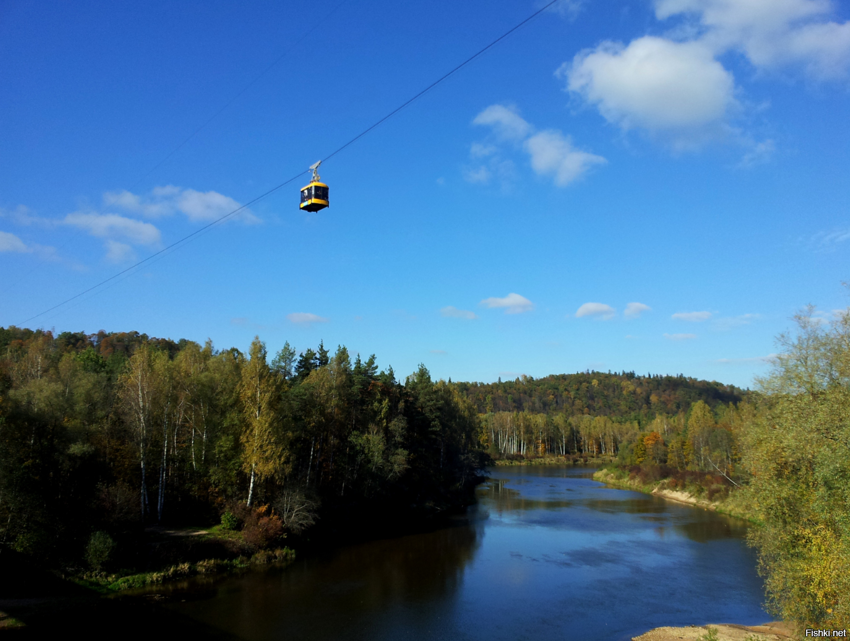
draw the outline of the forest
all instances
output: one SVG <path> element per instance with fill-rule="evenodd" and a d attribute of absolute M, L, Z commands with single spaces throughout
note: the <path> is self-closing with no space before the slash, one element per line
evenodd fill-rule
<path fill-rule="evenodd" d="M 682 377 L 589 372 L 484 384 L 433 381 L 425 366 L 399 381 L 390 366 L 379 372 L 375 357 L 352 359 L 345 347 L 298 350 L 287 344 L 272 357 L 258 337 L 247 352 L 132 333 L 62 334 L 14 328 L 0 329 L 0 543 L 49 564 L 81 565 L 94 536 L 130 541 L 148 524 L 239 523 L 254 527 L 257 548 L 275 537 L 298 534 L 340 516 L 365 519 L 390 506 L 393 516 L 433 514 L 469 501 L 486 465 L 495 463 L 611 461 L 634 477 L 702 484 L 712 500 L 735 492 L 747 499 L 755 525 L 750 532 L 775 614 L 802 625 L 843 626 L 850 616 L 850 311 L 835 313 L 828 322 L 808 309 L 796 316 L 796 333 L 779 336 L 780 355 L 753 391 Z"/>
<path fill-rule="evenodd" d="M 390 368 L 379 372 L 375 357 L 352 359 L 344 346 L 332 354 L 322 345 L 299 354 L 288 344 L 272 358 L 257 337 L 246 355 L 236 349 L 216 350 L 213 345 L 153 338 L 137 333 L 53 333 L 12 328 L 0 329 L 0 544 L 57 564 L 77 565 L 95 535 L 130 542 L 145 524 L 216 524 L 224 514 L 260 525 L 266 539 L 303 530 L 323 517 L 362 516 L 392 506 L 397 515 L 436 512 L 468 500 L 485 461 L 478 444 L 479 421 L 474 407 L 453 385 L 433 381 L 424 366 L 400 382 Z"/>

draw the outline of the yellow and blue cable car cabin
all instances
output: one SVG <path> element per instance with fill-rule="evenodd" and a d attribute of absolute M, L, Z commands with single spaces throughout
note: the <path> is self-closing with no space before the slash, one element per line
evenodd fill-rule
<path fill-rule="evenodd" d="M 329 188 L 327 184 L 322 183 L 317 170 L 321 160 L 310 167 L 312 173 L 311 183 L 301 189 L 301 201 L 300 208 L 305 211 L 314 212 L 318 211 L 329 206 Z"/>

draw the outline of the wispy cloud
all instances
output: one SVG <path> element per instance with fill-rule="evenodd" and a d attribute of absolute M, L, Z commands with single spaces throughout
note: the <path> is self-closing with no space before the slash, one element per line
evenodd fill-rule
<path fill-rule="evenodd" d="M 670 334 L 666 333 L 662 335 L 667 339 L 673 341 L 679 341 L 692 340 L 698 337 L 694 334 L 686 333 L 682 333 Z"/>
<path fill-rule="evenodd" d="M 693 312 L 680 312 L 672 314 L 672 319 L 690 322 L 700 322 L 708 320 L 712 317 L 712 312 L 706 311 L 697 311 Z"/>
<path fill-rule="evenodd" d="M 4 218 L 19 226 L 29 226 L 36 225 L 46 227 L 50 227 L 56 224 L 56 220 L 41 217 L 37 215 L 29 208 L 23 205 L 19 205 L 11 210 L 0 208 L 0 218 Z"/>
<path fill-rule="evenodd" d="M 491 176 L 491 172 L 486 166 L 478 166 L 480 167 L 466 169 L 463 174 L 464 179 L 468 182 L 474 184 L 483 184 L 489 182 Z"/>
<path fill-rule="evenodd" d="M 609 305 L 595 302 L 589 302 L 580 306 L 574 316 L 578 318 L 587 317 L 595 317 L 600 318 L 603 320 L 611 320 L 616 314 L 615 309 Z"/>
<path fill-rule="evenodd" d="M 636 302 L 631 302 L 626 305 L 624 315 L 628 318 L 638 318 L 644 312 L 651 311 L 651 307 L 642 303 Z"/>
<path fill-rule="evenodd" d="M 0 252 L 21 253 L 28 253 L 32 251 L 19 237 L 11 233 L 0 231 Z"/>
<path fill-rule="evenodd" d="M 606 159 L 600 156 L 579 150 L 574 147 L 570 138 L 556 130 L 546 130 L 533 135 L 525 141 L 525 149 L 529 153 L 532 168 L 538 175 L 552 176 L 556 186 L 563 187 L 573 182 L 585 174 L 593 166 L 607 163 Z"/>
<path fill-rule="evenodd" d="M 526 298 L 516 293 L 510 293 L 504 298 L 493 297 L 482 300 L 480 304 L 487 308 L 504 308 L 506 314 L 517 314 L 527 312 L 533 310 L 534 306 L 532 302 Z"/>
<path fill-rule="evenodd" d="M 107 240 L 105 244 L 107 249 L 106 260 L 113 263 L 117 263 L 130 262 L 136 258 L 135 253 L 130 245 L 111 240 Z"/>
<path fill-rule="evenodd" d="M 527 154 L 532 170 L 539 175 L 552 178 L 556 186 L 563 187 L 579 179 L 593 167 L 607 162 L 604 158 L 576 147 L 569 136 L 554 128 L 536 132 L 535 127 L 520 116 L 518 109 L 511 105 L 494 104 L 486 108 L 473 119 L 473 124 L 487 126 L 492 130 L 491 142 L 476 142 L 471 145 L 470 158 L 478 164 L 464 170 L 464 177 L 469 182 L 484 183 L 497 176 L 504 186 L 513 175 L 514 164 L 504 158 L 505 149 L 523 150 Z"/>
<path fill-rule="evenodd" d="M 77 212 L 67 215 L 64 219 L 64 223 L 87 231 L 93 236 L 112 240 L 119 239 L 136 244 L 151 246 L 158 245 L 161 241 L 160 232 L 153 224 L 114 214 L 106 214 Z"/>
<path fill-rule="evenodd" d="M 59 257 L 55 248 L 51 246 L 46 246 L 29 242 L 25 242 L 18 236 L 9 232 L 0 231 L 0 253 L 32 254 L 43 260 L 58 262 L 63 262 L 72 269 L 77 270 L 83 269 L 80 265 L 71 261 L 64 261 Z"/>
<path fill-rule="evenodd" d="M 725 317 L 714 319 L 712 325 L 717 329 L 723 331 L 750 324 L 759 318 L 760 318 L 760 314 L 749 313 L 733 317 Z"/>
<path fill-rule="evenodd" d="M 310 313 L 302 313 L 290 313 L 285 317 L 293 324 L 304 326 L 311 326 L 314 324 L 329 322 L 329 319 Z"/>
<path fill-rule="evenodd" d="M 473 119 L 473 124 L 490 126 L 495 132 L 497 136 L 505 140 L 521 142 L 533 132 L 533 126 L 520 116 L 515 106 L 495 104 L 486 108 Z"/>
<path fill-rule="evenodd" d="M 843 229 L 835 229 L 829 232 L 823 231 L 816 233 L 810 237 L 799 239 L 809 250 L 819 252 L 827 252 L 834 251 L 838 245 L 850 240 L 850 227 Z"/>
<path fill-rule="evenodd" d="M 150 218 L 158 218 L 182 212 L 192 222 L 210 222 L 239 209 L 240 203 L 234 199 L 215 191 L 202 192 L 188 188 L 167 185 L 156 187 L 144 196 L 132 193 L 126 190 L 104 193 L 103 200 L 105 205 Z M 238 220 L 244 223 L 256 223 L 261 221 L 250 210 L 244 209 L 233 216 L 233 220 Z"/>
<path fill-rule="evenodd" d="M 444 350 L 439 350 L 431 349 L 433 350 L 429 350 L 429 353 L 436 355 L 448 355 L 448 352 Z"/>
<path fill-rule="evenodd" d="M 776 150 L 775 144 L 773 140 L 769 139 L 764 141 L 753 144 L 749 150 L 743 156 L 738 164 L 738 168 L 747 169 L 770 162 Z"/>
<path fill-rule="evenodd" d="M 441 316 L 449 318 L 458 318 L 468 320 L 472 320 L 477 318 L 477 315 L 471 311 L 459 309 L 452 306 L 448 306 L 440 309 Z"/>

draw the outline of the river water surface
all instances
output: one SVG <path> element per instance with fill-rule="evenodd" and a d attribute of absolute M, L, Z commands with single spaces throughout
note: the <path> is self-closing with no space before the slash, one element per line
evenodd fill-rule
<path fill-rule="evenodd" d="M 762 608 L 763 588 L 755 569 L 755 554 L 745 545 L 746 523 L 722 515 L 635 492 L 609 488 L 591 479 L 592 469 L 564 467 L 503 467 L 490 470 L 491 479 L 478 489 L 478 504 L 439 530 L 349 546 L 300 560 L 285 569 L 249 573 L 224 579 L 169 608 L 248 640 L 479 640 L 625 640 L 656 626 L 733 622 L 754 625 L 771 619 Z"/>

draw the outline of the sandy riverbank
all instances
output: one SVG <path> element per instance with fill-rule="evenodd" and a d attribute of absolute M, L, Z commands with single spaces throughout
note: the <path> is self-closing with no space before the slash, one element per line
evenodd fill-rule
<path fill-rule="evenodd" d="M 676 627 L 663 627 L 657 628 L 637 637 L 633 637 L 633 641 L 698 641 L 705 638 L 709 633 L 709 629 L 716 630 L 715 641 L 779 641 L 794 638 L 794 629 L 790 624 L 782 622 L 772 622 L 761 625 L 753 626 L 745 626 L 733 624 L 723 624 L 700 626 Z"/>
<path fill-rule="evenodd" d="M 755 522 L 753 517 L 747 505 L 734 493 L 728 498 L 718 501 L 710 501 L 704 498 L 685 491 L 668 489 L 664 487 L 664 481 L 650 484 L 642 484 L 638 481 L 619 477 L 615 474 L 607 470 L 599 470 L 592 476 L 595 480 L 617 488 L 637 491 L 673 501 L 690 505 Z"/>

